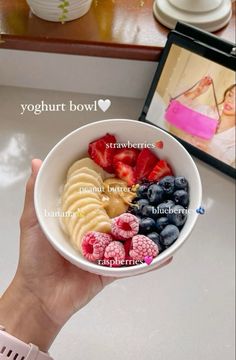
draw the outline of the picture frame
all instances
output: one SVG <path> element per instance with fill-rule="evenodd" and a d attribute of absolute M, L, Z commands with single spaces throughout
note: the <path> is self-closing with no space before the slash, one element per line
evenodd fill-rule
<path fill-rule="evenodd" d="M 176 28 L 170 32 L 159 62 L 148 94 L 143 107 L 139 120 L 146 122 L 161 128 L 177 138 L 190 153 L 228 175 L 235 178 L 236 173 L 235 168 L 236 164 L 235 153 L 235 99 L 236 83 L 235 79 L 236 63 L 236 50 L 235 45 L 204 31 L 183 23 L 177 23 Z"/>

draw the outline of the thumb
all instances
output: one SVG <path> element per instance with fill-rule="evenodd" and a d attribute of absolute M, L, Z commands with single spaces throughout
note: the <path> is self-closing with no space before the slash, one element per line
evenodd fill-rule
<path fill-rule="evenodd" d="M 26 189 L 24 207 L 20 222 L 21 229 L 22 231 L 27 229 L 30 228 L 38 223 L 38 221 L 36 215 L 34 205 L 34 188 L 37 175 L 39 170 L 42 163 L 42 161 L 38 159 L 33 159 L 31 165 L 32 170 L 29 178 L 26 185 Z"/>

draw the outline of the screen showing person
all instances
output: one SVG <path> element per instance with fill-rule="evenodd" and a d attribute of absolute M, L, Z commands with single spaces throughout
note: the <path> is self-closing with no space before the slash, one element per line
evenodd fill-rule
<path fill-rule="evenodd" d="M 177 45 L 172 44 L 149 108 L 146 117 L 147 120 L 169 132 L 219 160 L 235 168 L 235 125 L 236 120 L 235 113 L 235 92 L 236 88 L 234 71 L 196 54 Z"/>

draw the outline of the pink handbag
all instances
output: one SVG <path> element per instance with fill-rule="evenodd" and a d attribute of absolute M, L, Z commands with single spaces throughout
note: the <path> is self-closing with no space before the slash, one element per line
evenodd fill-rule
<path fill-rule="evenodd" d="M 175 99 L 186 93 L 186 91 L 173 98 L 170 99 L 169 105 L 165 113 L 165 118 L 167 122 L 190 135 L 196 136 L 205 140 L 210 140 L 215 134 L 219 125 L 221 119 L 217 102 L 215 90 L 213 82 L 212 83 L 214 98 L 219 118 L 215 119 L 196 111 L 181 103 L 181 102 Z M 200 81 L 199 81 L 191 87 L 188 91 L 194 88 Z"/>

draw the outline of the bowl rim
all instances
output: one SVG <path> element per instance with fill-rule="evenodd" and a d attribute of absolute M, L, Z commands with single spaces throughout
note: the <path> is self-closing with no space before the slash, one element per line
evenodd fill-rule
<path fill-rule="evenodd" d="M 199 215 L 196 211 L 195 213 L 192 222 L 184 238 L 179 241 L 177 241 L 167 249 L 155 258 L 153 260 L 151 264 L 147 266 L 145 262 L 144 263 L 132 266 L 116 267 L 103 266 L 93 263 L 82 257 L 78 258 L 76 255 L 72 254 L 61 245 L 55 239 L 49 232 L 44 224 L 42 212 L 40 210 L 38 190 L 46 163 L 49 161 L 53 153 L 65 142 L 72 136 L 84 129 L 89 127 L 93 127 L 101 123 L 111 123 L 115 121 L 130 123 L 142 124 L 146 127 L 157 129 L 166 136 L 170 138 L 171 141 L 177 143 L 179 147 L 181 147 L 185 154 L 189 159 L 196 177 L 198 185 L 199 201 L 199 206 L 201 206 L 202 196 L 202 184 L 198 169 L 191 156 L 181 143 L 168 133 L 161 129 L 153 125 L 136 120 L 128 119 L 107 119 L 105 120 L 101 120 L 84 125 L 72 131 L 55 144 L 53 148 L 49 151 L 42 164 L 36 179 L 34 191 L 34 204 L 36 213 L 40 226 L 46 237 L 53 247 L 64 257 L 75 265 L 81 268 L 96 274 L 106 273 L 107 276 L 116 276 L 116 274 L 120 276 L 132 276 L 132 272 L 139 274 L 149 271 L 159 266 L 172 257 L 174 253 L 178 250 L 189 237 L 194 228 Z"/>

